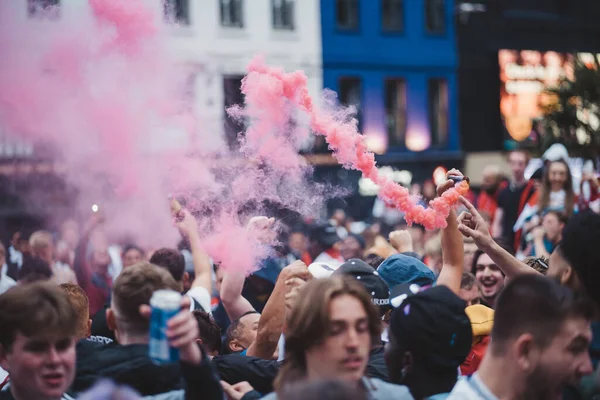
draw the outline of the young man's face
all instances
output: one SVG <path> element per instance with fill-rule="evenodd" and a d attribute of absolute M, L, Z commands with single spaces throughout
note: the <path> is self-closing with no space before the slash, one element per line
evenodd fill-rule
<path fill-rule="evenodd" d="M 371 341 L 368 316 L 361 302 L 352 295 L 342 295 L 330 301 L 329 310 L 330 328 L 325 339 L 322 344 L 312 347 L 306 351 L 306 356 L 309 378 L 330 379 L 340 379 L 354 383 L 362 378 L 369 358 Z"/>
<path fill-rule="evenodd" d="M 558 242 L 560 239 L 562 230 L 564 226 L 559 219 L 555 213 L 549 213 L 544 216 L 542 223 L 545 233 L 547 239 L 554 243 Z"/>
<path fill-rule="evenodd" d="M 19 399 L 28 400 L 42 400 L 60 398 L 73 382 L 75 371 L 76 350 L 74 337 L 50 338 L 43 336 L 28 337 L 18 332 L 10 352 L 0 348 L 0 366 L 9 372 L 12 391 L 17 394 Z"/>
<path fill-rule="evenodd" d="M 350 236 L 344 239 L 341 243 L 341 256 L 347 261 L 353 258 L 363 259 L 363 251 L 359 242 L 355 238 Z"/>
<path fill-rule="evenodd" d="M 519 180 L 523 178 L 526 166 L 527 166 L 527 159 L 525 154 L 520 152 L 510 152 L 508 163 L 512 173 L 515 180 Z"/>
<path fill-rule="evenodd" d="M 504 276 L 500 270 L 487 254 L 483 254 L 478 257 L 476 268 L 476 279 L 479 285 L 482 298 L 489 301 L 495 299 L 503 288 L 504 286 Z"/>
<path fill-rule="evenodd" d="M 459 293 L 459 297 L 467 303 L 467 306 L 471 306 L 473 305 L 480 304 L 480 296 L 479 289 L 477 283 L 475 283 L 469 288 L 462 288 L 461 286 Z"/>
<path fill-rule="evenodd" d="M 126 268 L 130 266 L 134 265 L 142 261 L 143 257 L 142 253 L 137 249 L 133 248 L 132 248 L 123 254 L 122 261 L 123 267 Z"/>
<path fill-rule="evenodd" d="M 533 367 L 527 383 L 528 392 L 526 398 L 561 399 L 564 387 L 569 384 L 577 386 L 583 376 L 591 374 L 593 370 L 588 350 L 592 337 L 590 321 L 580 317 L 574 317 L 566 320 L 559 332 L 547 348 L 541 349 L 532 356 Z"/>

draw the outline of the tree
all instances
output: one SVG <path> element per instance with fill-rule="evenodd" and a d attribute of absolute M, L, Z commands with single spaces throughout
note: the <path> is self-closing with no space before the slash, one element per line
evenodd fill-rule
<path fill-rule="evenodd" d="M 564 78 L 556 87 L 549 87 L 545 89 L 545 95 L 540 105 L 543 111 L 541 147 L 543 151 L 554 143 L 563 143 L 572 156 L 576 156 L 593 159 L 600 155 L 600 63 L 597 56 L 592 56 L 590 60 L 578 56 L 574 58 L 572 76 Z"/>

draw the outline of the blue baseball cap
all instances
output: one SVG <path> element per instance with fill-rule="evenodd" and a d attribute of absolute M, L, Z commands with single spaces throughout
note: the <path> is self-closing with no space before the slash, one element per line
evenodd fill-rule
<path fill-rule="evenodd" d="M 389 257 L 379 266 L 377 270 L 381 278 L 387 283 L 391 289 L 401 284 L 416 284 L 422 287 L 433 285 L 435 278 L 435 274 L 421 261 L 414 257 L 402 254 L 396 254 Z"/>

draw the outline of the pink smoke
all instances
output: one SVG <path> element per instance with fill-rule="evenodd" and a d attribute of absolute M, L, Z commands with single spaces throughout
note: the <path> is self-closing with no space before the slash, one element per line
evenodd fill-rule
<path fill-rule="evenodd" d="M 263 86 L 261 93 L 247 92 L 246 105 L 237 109 L 239 117 L 250 120 L 249 128 L 240 141 L 240 152 L 231 152 L 216 133 L 203 130 L 202 121 L 192 112 L 194 108 L 182 94 L 183 82 L 179 61 L 170 51 L 160 9 L 153 0 L 89 0 L 89 8 L 76 13 L 58 13 L 59 18 L 52 21 L 21 20 L 20 2 L 0 1 L 0 129 L 29 143 L 46 143 L 59 151 L 54 155 L 66 168 L 65 179 L 79 191 L 74 215 L 90 215 L 91 204 L 98 204 L 107 216 L 106 233 L 113 238 L 130 235 L 139 243 L 150 248 L 175 245 L 178 235 L 172 224 L 167 197 L 170 192 L 185 200 L 186 207 L 196 215 L 206 251 L 226 268 L 244 273 L 256 270 L 259 260 L 270 254 L 270 249 L 247 234 L 245 224 L 250 217 L 268 212 L 265 201 L 306 215 L 315 215 L 333 191 L 310 182 L 311 169 L 297 153 L 308 137 L 308 125 L 300 120 L 290 123 L 296 108 L 285 98 L 276 98 L 279 82 L 269 78 L 257 83 L 252 75 L 245 84 Z M 169 145 L 182 131 L 188 142 L 167 150 L 151 149 L 148 144 L 154 139 Z"/>
<path fill-rule="evenodd" d="M 357 129 L 357 123 L 355 119 L 348 122 L 337 120 L 335 113 L 325 112 L 314 106 L 313 100 L 308 93 L 306 75 L 301 71 L 287 73 L 281 69 L 267 66 L 262 57 L 256 57 L 248 67 L 248 75 L 245 79 L 243 90 L 247 97 L 256 98 L 257 105 L 262 106 L 263 113 L 270 115 L 275 126 L 282 121 L 277 116 L 287 114 L 290 104 L 310 115 L 310 125 L 314 133 L 324 135 L 334 155 L 345 168 L 359 170 L 363 175 L 381 187 L 379 195 L 387 203 L 392 204 L 405 213 L 405 219 L 409 225 L 415 222 L 422 224 L 427 229 L 444 228 L 451 207 L 456 204 L 460 196 L 466 194 L 468 187 L 468 182 L 462 182 L 439 197 L 430 202 L 430 209 L 418 204 L 418 198 L 411 196 L 408 190 L 390 179 L 380 175 L 376 167 L 374 154 L 368 151 L 362 136 Z M 276 139 L 265 139 L 269 150 L 274 151 L 278 144 Z"/>

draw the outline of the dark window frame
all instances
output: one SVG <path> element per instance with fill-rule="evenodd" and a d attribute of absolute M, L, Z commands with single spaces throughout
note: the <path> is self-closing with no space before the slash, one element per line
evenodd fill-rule
<path fill-rule="evenodd" d="M 27 0 L 28 14 L 29 18 L 42 17 L 50 19 L 56 19 L 59 17 L 59 13 L 61 6 L 61 0 Z M 48 8 L 53 8 L 49 11 Z"/>
<path fill-rule="evenodd" d="M 244 28 L 244 5 L 243 0 L 219 0 L 219 7 L 220 23 L 221 27 L 230 28 Z"/>
<path fill-rule="evenodd" d="M 394 148 L 406 148 L 405 143 L 408 123 L 407 90 L 407 79 L 400 77 L 391 77 L 385 79 L 384 86 L 384 100 L 386 135 L 387 133 L 389 147 Z M 397 101 L 399 97 L 403 97 L 401 102 Z M 394 94 L 389 90 L 394 87 Z M 397 92 L 399 87 L 401 88 L 400 93 Z M 397 125 L 400 119 L 400 126 Z"/>
<path fill-rule="evenodd" d="M 428 120 L 431 137 L 431 147 L 443 147 L 448 144 L 450 133 L 450 88 L 448 79 L 444 77 L 433 77 L 428 79 L 427 88 Z M 441 95 L 446 95 L 443 103 L 441 100 Z M 445 125 L 445 130 L 442 132 L 442 125 Z M 443 86 L 445 93 L 440 90 Z M 439 118 L 443 113 L 443 117 Z"/>
<path fill-rule="evenodd" d="M 424 6 L 424 18 L 425 30 L 428 35 L 435 36 L 443 36 L 447 35 L 448 31 L 448 19 L 446 11 L 447 5 L 447 0 L 424 0 L 423 4 Z M 429 11 L 435 8 L 435 6 L 441 4 L 441 10 L 442 8 L 441 28 L 433 27 L 429 25 L 434 22 L 430 20 L 430 16 L 432 15 Z"/>
<path fill-rule="evenodd" d="M 353 106 L 356 108 L 356 113 L 355 118 L 357 119 L 359 132 L 362 132 L 363 122 L 363 114 L 362 110 L 363 100 L 363 80 L 360 76 L 354 75 L 348 75 L 338 77 L 338 98 L 340 103 L 346 107 Z M 356 92 L 358 101 L 353 103 L 348 97 L 352 95 L 353 88 Z M 345 85 L 344 82 L 345 82 L 351 85 Z"/>
<path fill-rule="evenodd" d="M 296 0 L 271 0 L 272 20 L 272 27 L 274 30 L 289 31 L 295 31 L 295 12 Z"/>
<path fill-rule="evenodd" d="M 190 0 L 163 0 L 164 12 L 165 19 L 168 21 L 172 21 L 182 25 L 187 26 L 191 25 L 190 8 Z"/>
<path fill-rule="evenodd" d="M 395 34 L 393 35 L 403 34 L 405 31 L 405 0 L 380 0 L 381 14 L 381 29 L 384 34 Z M 400 11 L 400 15 L 397 19 L 400 25 L 396 27 L 392 26 L 386 26 L 386 16 L 390 16 L 392 10 L 386 10 L 387 7 L 394 8 L 394 6 L 399 6 Z"/>
<path fill-rule="evenodd" d="M 335 25 L 337 30 L 343 32 L 357 32 L 360 30 L 361 20 L 360 9 L 361 5 L 360 0 L 335 0 Z M 341 21 L 340 17 L 343 11 L 340 7 L 347 6 L 346 14 L 348 24 L 339 22 Z M 354 13 L 354 19 L 352 22 L 351 14 Z"/>

